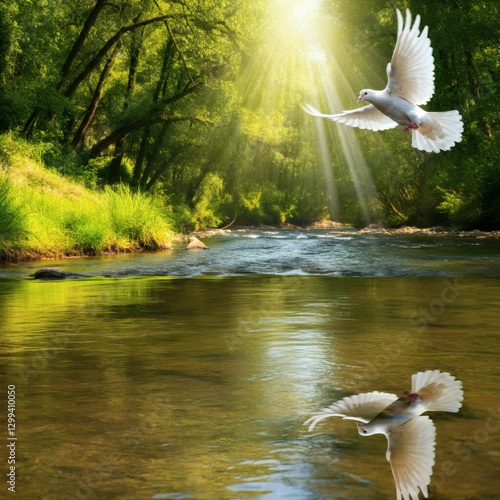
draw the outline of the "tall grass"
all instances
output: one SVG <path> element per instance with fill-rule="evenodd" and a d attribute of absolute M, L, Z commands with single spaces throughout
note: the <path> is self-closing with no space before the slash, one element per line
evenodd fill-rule
<path fill-rule="evenodd" d="M 102 190 L 90 190 L 80 183 L 50 171 L 41 163 L 38 154 L 31 154 L 20 139 L 9 138 L 9 148 L 5 148 L 5 136 L 0 136 L 0 259 L 11 260 L 79 254 L 94 254 L 109 251 L 128 251 L 142 249 L 161 249 L 168 248 L 174 232 L 174 224 L 170 209 L 162 204 L 163 199 L 144 193 L 131 191 L 127 186 L 120 185 Z M 15 148 L 16 142 L 20 142 L 20 148 Z"/>
<path fill-rule="evenodd" d="M 114 188 L 107 187 L 104 192 L 102 200 L 107 210 L 108 218 L 115 235 L 120 238 L 124 238 L 134 242 L 142 247 L 151 249 L 168 247 L 168 238 L 172 230 L 172 219 L 166 208 L 161 206 L 153 196 L 142 192 L 133 192 L 128 186 L 121 184 Z"/>
<path fill-rule="evenodd" d="M 5 174 L 0 177 L 0 250 L 10 241 L 26 234 L 26 231 L 24 225 L 24 217 L 22 213 L 21 207 L 16 204 L 15 198 L 12 193 L 10 180 L 8 174 Z"/>

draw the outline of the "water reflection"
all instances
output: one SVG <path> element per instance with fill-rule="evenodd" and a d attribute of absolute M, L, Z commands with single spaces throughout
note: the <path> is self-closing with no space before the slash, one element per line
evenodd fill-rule
<path fill-rule="evenodd" d="M 500 341 L 498 337 L 499 280 L 481 279 L 450 280 L 461 292 L 441 307 L 444 278 L 350 278 L 283 276 L 249 276 L 243 277 L 182 279 L 134 278 L 48 282 L 2 280 L 0 291 L 2 331 L 2 379 L 18 386 L 19 440 L 20 498 L 131 498 L 264 499 L 297 498 L 382 499 L 394 496 L 392 475 L 385 457 L 386 442 L 381 435 L 362 441 L 351 421 L 326 422 L 317 433 L 308 434 L 302 423 L 312 412 L 348 394 L 378 390 L 400 393 L 408 387 L 411 373 L 428 369 L 448 371 L 464 382 L 465 408 L 458 415 L 434 414 L 438 437 L 434 498 L 494 498 L 498 486 L 500 409 L 493 395 L 498 394 Z"/>

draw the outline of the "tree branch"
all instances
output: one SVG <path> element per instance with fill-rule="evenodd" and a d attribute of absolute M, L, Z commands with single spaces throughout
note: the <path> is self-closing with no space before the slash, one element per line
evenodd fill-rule
<path fill-rule="evenodd" d="M 153 124 L 160 123 L 174 123 L 186 121 L 196 122 L 203 125 L 207 125 L 211 126 L 216 125 L 211 120 L 196 116 L 169 118 L 164 118 L 161 114 L 153 118 L 146 119 L 135 123 L 123 126 L 115 130 L 108 136 L 97 143 L 87 152 L 82 155 L 85 157 L 95 157 L 104 152 L 107 148 L 120 139 L 131 133 Z"/>
<path fill-rule="evenodd" d="M 197 86 L 193 79 L 191 74 L 187 66 L 186 62 L 182 53 L 175 39 L 172 31 L 166 19 L 165 18 L 164 23 L 171 38 L 178 52 L 184 67 L 188 75 L 191 82 L 194 86 Z M 159 11 L 162 12 L 161 8 L 158 3 L 157 0 L 153 0 Z"/>
<path fill-rule="evenodd" d="M 119 48 L 117 45 L 105 64 L 92 98 L 91 102 L 88 107 L 84 118 L 73 139 L 72 144 L 73 150 L 76 151 L 85 136 L 88 127 L 93 118 L 101 97 L 102 89 L 116 58 Z"/>
<path fill-rule="evenodd" d="M 64 93 L 64 97 L 70 97 L 74 92 L 78 86 L 91 72 L 97 65 L 104 56 L 119 39 L 126 33 L 131 30 L 170 18 L 180 17 L 178 14 L 171 14 L 167 15 L 164 15 L 124 27 L 120 28 L 116 34 L 110 38 L 97 54 L 87 65 L 84 69 L 69 86 Z"/>
<path fill-rule="evenodd" d="M 396 208 L 390 201 L 379 195 L 380 196 L 376 196 L 377 199 L 388 207 L 395 213 L 403 220 L 405 220 L 408 218 L 407 217 L 396 209 Z"/>
<path fill-rule="evenodd" d="M 97 2 L 93 9 L 88 16 L 84 25 L 67 58 L 61 70 L 61 79 L 57 85 L 55 90 L 59 91 L 62 87 L 69 74 L 71 68 L 89 33 L 97 18 L 99 13 L 106 4 L 108 0 L 97 0 Z"/>

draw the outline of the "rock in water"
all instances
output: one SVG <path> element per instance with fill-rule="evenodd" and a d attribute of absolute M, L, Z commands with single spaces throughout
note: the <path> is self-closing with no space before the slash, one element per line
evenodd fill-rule
<path fill-rule="evenodd" d="M 208 249 L 208 247 L 196 237 L 192 237 L 190 242 L 187 247 L 187 249 Z"/>
<path fill-rule="evenodd" d="M 34 279 L 64 279 L 67 275 L 66 271 L 60 268 L 54 267 L 49 267 L 45 268 L 38 269 L 35 273 L 31 275 Z"/>
<path fill-rule="evenodd" d="M 55 267 L 47 267 L 36 270 L 34 274 L 30 275 L 35 279 L 55 280 L 60 279 L 86 277 L 80 274 L 67 272 L 61 268 Z"/>

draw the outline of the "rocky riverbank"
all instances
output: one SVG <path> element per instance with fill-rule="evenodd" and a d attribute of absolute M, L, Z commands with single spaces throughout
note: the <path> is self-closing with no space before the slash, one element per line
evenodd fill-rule
<path fill-rule="evenodd" d="M 392 228 L 388 228 L 377 224 L 372 224 L 357 231 L 356 234 L 409 234 L 421 236 L 442 236 L 468 238 L 494 238 L 498 239 L 500 236 L 500 230 L 496 231 L 483 231 L 479 230 L 461 231 L 451 230 L 453 229 L 438 226 L 427 228 L 421 228 L 409 226 L 404 226 L 396 229 Z"/>
<path fill-rule="evenodd" d="M 291 224 L 283 224 L 279 226 L 269 226 L 265 225 L 255 226 L 233 226 L 227 229 L 208 228 L 190 233 L 190 236 L 200 238 L 206 238 L 234 233 L 240 233 L 256 231 L 277 230 L 301 230 L 332 229 L 329 234 L 337 234 L 364 235 L 368 234 L 405 235 L 444 237 L 475 238 L 480 239 L 488 238 L 495 239 L 500 238 L 500 230 L 494 231 L 483 231 L 479 230 L 459 231 L 439 226 L 427 228 L 421 228 L 410 226 L 403 226 L 399 228 L 391 228 L 378 224 L 373 224 L 357 230 L 351 226 L 331 221 L 320 221 L 307 226 L 295 226 Z"/>

